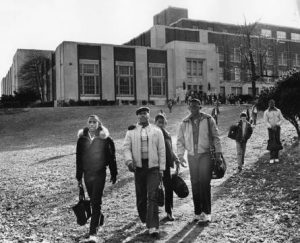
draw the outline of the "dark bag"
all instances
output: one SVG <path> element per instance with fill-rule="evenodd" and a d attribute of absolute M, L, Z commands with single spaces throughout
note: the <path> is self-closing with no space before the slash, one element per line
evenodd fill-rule
<path fill-rule="evenodd" d="M 79 202 L 74 206 L 72 208 L 74 212 L 77 219 L 77 224 L 79 224 L 81 226 L 85 225 L 87 221 L 91 216 L 91 211 L 90 202 L 89 200 L 85 200 L 85 196 L 84 191 L 82 186 L 80 186 L 79 189 Z"/>
<path fill-rule="evenodd" d="M 223 177 L 224 177 L 225 171 L 226 173 L 227 166 L 224 158 L 222 154 L 221 157 L 221 159 L 217 159 L 215 149 L 215 147 L 213 143 L 211 128 L 209 121 L 209 118 L 207 118 L 208 128 L 209 135 L 210 153 L 210 157 L 213 164 L 212 165 L 212 179 L 219 179 Z"/>
<path fill-rule="evenodd" d="M 238 128 L 237 130 L 237 125 L 232 125 L 229 129 L 228 137 L 234 140 L 236 140 L 237 136 L 237 134 Z"/>
<path fill-rule="evenodd" d="M 163 184 L 162 180 L 161 180 L 159 185 L 157 189 L 157 202 L 159 207 L 163 207 L 164 206 L 165 196 L 164 191 Z"/>
<path fill-rule="evenodd" d="M 184 180 L 176 173 L 177 174 L 173 174 L 171 180 L 172 184 L 172 188 L 176 195 L 180 198 L 186 198 L 189 194 L 189 190 Z"/>

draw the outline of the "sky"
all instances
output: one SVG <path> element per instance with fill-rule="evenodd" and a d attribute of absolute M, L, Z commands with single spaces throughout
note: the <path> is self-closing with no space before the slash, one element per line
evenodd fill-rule
<path fill-rule="evenodd" d="M 300 28 L 300 0 L 150 0 L 36 0 L 0 0 L 0 72 L 0 80 L 6 75 L 12 63 L 13 56 L 18 48 L 23 49 L 39 49 L 54 50 L 63 41 L 74 41 L 98 43 L 122 44 L 150 28 L 153 24 L 153 16 L 169 6 L 187 8 L 189 18 L 194 19 L 213 21 L 236 24 L 242 24 L 245 18 L 250 22 L 259 21 L 265 23 Z"/>

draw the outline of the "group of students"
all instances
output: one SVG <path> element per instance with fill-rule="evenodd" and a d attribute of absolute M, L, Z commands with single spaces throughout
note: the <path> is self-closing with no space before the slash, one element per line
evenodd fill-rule
<path fill-rule="evenodd" d="M 177 136 L 177 155 L 173 152 L 171 136 L 166 129 L 167 119 L 165 114 L 161 112 L 155 116 L 155 124 L 150 124 L 150 110 L 147 106 L 136 109 L 137 123 L 128 127 L 123 146 L 125 163 L 129 171 L 134 173 L 137 212 L 141 221 L 149 231 L 150 236 L 157 237 L 159 233 L 159 213 L 157 197 L 157 189 L 162 181 L 165 188 L 165 202 L 166 220 L 173 221 L 172 211 L 173 207 L 173 194 L 171 178 L 171 168 L 176 167 L 177 174 L 181 166 L 187 168 L 187 162 L 184 157 L 186 150 L 188 160 L 190 175 L 194 208 L 194 222 L 211 222 L 211 178 L 212 164 L 210 156 L 210 141 L 214 145 L 217 159 L 221 159 L 222 150 L 216 122 L 212 116 L 200 111 L 202 103 L 197 99 L 191 99 L 188 105 L 190 113 L 180 124 Z M 118 174 L 116 161 L 115 146 L 107 128 L 103 126 L 98 116 L 92 115 L 88 117 L 87 127 L 78 132 L 76 164 L 76 177 L 81 188 L 83 178 L 90 198 L 92 211 L 88 242 L 99 242 L 100 240 L 97 236 L 97 232 L 104 220 L 104 216 L 101 210 L 102 198 L 106 175 L 106 167 L 109 166 L 112 184 L 116 183 Z M 252 130 L 250 123 L 246 121 L 246 113 L 242 113 L 235 139 L 237 143 L 239 168 L 243 165 L 247 140 L 251 136 Z M 269 137 L 275 139 L 274 145 L 280 138 L 280 127 L 282 116 L 280 110 L 275 107 L 271 100 L 269 109 L 265 112 L 264 116 L 269 128 Z M 276 154 L 273 147 L 270 162 L 278 160 L 278 150 Z"/>

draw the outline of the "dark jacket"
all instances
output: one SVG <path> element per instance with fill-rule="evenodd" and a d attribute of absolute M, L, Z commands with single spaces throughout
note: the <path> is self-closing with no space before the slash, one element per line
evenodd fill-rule
<path fill-rule="evenodd" d="M 170 134 L 164 129 L 160 129 L 162 130 L 165 142 L 166 154 L 166 167 L 170 167 L 174 168 L 174 161 L 178 160 L 176 155 L 173 151 L 172 146 L 172 142 Z"/>
<path fill-rule="evenodd" d="M 243 138 L 242 123 L 242 121 L 240 121 L 236 124 L 231 126 L 229 130 L 228 137 L 235 140 L 239 142 L 247 142 L 247 140 L 251 137 L 253 130 L 250 123 L 248 122 L 246 122 L 246 130 Z"/>
<path fill-rule="evenodd" d="M 83 173 L 85 176 L 94 175 L 98 175 L 102 172 L 106 170 L 106 166 L 108 165 L 112 176 L 117 176 L 117 168 L 115 152 L 115 147 L 114 142 L 109 135 L 107 128 L 99 128 L 96 132 L 95 139 L 91 140 L 88 133 L 89 129 L 85 128 L 79 132 L 76 150 L 76 176 L 77 180 L 81 180 Z"/>
<path fill-rule="evenodd" d="M 248 122 L 246 122 L 246 124 L 245 133 L 243 137 L 242 125 L 242 121 L 239 121 L 237 125 L 237 128 L 236 141 L 241 142 L 247 142 L 247 140 L 251 137 L 253 130 L 250 123 Z"/>

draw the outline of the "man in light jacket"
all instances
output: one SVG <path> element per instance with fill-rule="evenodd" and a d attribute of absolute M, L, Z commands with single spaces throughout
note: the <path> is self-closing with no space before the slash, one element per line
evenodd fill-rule
<path fill-rule="evenodd" d="M 217 127 L 214 119 L 209 115 L 200 111 L 201 108 L 199 99 L 192 99 L 189 105 L 190 115 L 181 122 L 177 138 L 177 151 L 179 159 L 182 163 L 185 162 L 184 156 L 185 150 L 187 150 L 192 188 L 194 207 L 194 221 L 211 222 L 211 188 L 210 184 L 212 171 L 212 162 L 210 158 L 210 150 L 208 126 L 211 126 L 212 140 L 215 146 L 217 156 L 217 160 L 221 158 L 221 145 Z"/>
<path fill-rule="evenodd" d="M 269 103 L 269 107 L 264 113 L 264 119 L 267 125 L 269 138 L 267 149 L 268 150 L 270 151 L 270 163 L 279 162 L 279 151 L 283 148 L 281 144 L 280 137 L 280 127 L 284 119 L 280 110 L 280 109 L 276 108 L 275 105 L 275 101 L 270 99 Z"/>
<path fill-rule="evenodd" d="M 159 215 L 157 199 L 156 197 L 158 188 L 166 165 L 166 157 L 164 137 L 162 131 L 156 126 L 149 123 L 150 116 L 148 107 L 141 107 L 136 112 L 138 119 L 138 123 L 129 127 L 125 137 L 124 146 L 123 145 L 124 150 L 125 162 L 129 170 L 135 174 L 135 183 L 137 202 L 137 207 L 139 216 L 142 223 L 146 223 L 146 225 L 149 230 L 149 234 L 153 236 L 158 236 L 159 232 Z"/>

